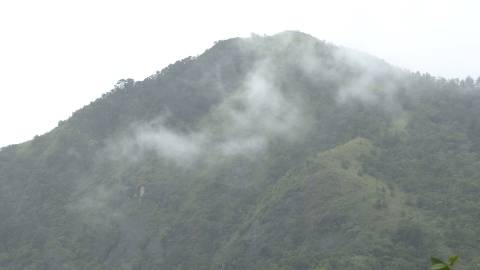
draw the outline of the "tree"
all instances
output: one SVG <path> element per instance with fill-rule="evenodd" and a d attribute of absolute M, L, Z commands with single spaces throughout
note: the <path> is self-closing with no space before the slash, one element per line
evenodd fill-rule
<path fill-rule="evenodd" d="M 472 77 L 468 76 L 467 76 L 464 81 L 464 86 L 468 87 L 469 88 L 473 88 L 475 85 L 475 83 Z"/>

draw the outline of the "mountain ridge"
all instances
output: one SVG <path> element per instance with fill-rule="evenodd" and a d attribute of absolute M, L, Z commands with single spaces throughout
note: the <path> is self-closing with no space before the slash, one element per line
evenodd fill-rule
<path fill-rule="evenodd" d="M 427 74 L 416 74 L 393 67 L 380 60 L 325 43 L 303 33 L 287 31 L 273 36 L 228 39 L 219 42 L 199 56 L 186 58 L 141 81 L 121 80 L 112 91 L 76 112 L 52 131 L 27 142 L 0 150 L 0 269 L 413 269 L 426 269 L 429 255 L 446 255 L 456 251 L 463 257 L 458 269 L 472 269 L 479 260 L 477 247 L 479 199 L 480 123 L 475 116 L 480 110 L 480 85 L 462 81 L 436 79 Z"/>

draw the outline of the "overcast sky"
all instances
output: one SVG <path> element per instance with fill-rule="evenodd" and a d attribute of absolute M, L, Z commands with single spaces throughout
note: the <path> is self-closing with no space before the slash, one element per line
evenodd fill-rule
<path fill-rule="evenodd" d="M 480 1 L 455 0 L 377 1 L 372 0 L 354 1 L 279 1 L 205 1 L 161 1 L 43 0 L 0 0 L 0 119 L 1 125 L 0 146 L 22 142 L 30 139 L 37 134 L 43 134 L 56 126 L 58 121 L 66 119 L 76 110 L 89 103 L 111 89 L 117 80 L 124 78 L 143 79 L 177 60 L 192 55 L 197 55 L 213 45 L 214 41 L 239 36 L 248 36 L 252 33 L 271 34 L 286 30 L 300 30 L 323 40 L 364 51 L 377 56 L 395 65 L 415 71 L 428 72 L 436 76 L 465 78 L 468 74 L 476 79 L 480 74 Z"/>

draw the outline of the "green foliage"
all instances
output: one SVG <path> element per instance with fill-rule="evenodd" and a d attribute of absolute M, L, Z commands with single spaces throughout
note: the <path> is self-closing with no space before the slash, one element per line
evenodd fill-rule
<path fill-rule="evenodd" d="M 431 269 L 434 270 L 452 270 L 454 265 L 458 259 L 458 256 L 450 256 L 447 262 L 443 262 L 443 261 L 437 258 L 433 257 L 431 257 L 431 262 L 432 266 Z"/>
<path fill-rule="evenodd" d="M 3 148 L 0 153 L 0 269 L 326 269 L 428 269 L 428 254 L 446 255 L 454 250 L 463 256 L 460 264 L 455 264 L 458 269 L 474 269 L 479 262 L 480 230 L 479 224 L 480 202 L 480 94 L 478 82 L 436 79 L 427 74 L 413 74 L 396 69 L 373 57 L 358 55 L 352 59 L 342 55 L 355 53 L 319 41 L 300 33 L 285 33 L 275 36 L 221 41 L 201 55 L 182 60 L 142 81 L 120 80 L 115 89 L 78 111 L 52 131 L 23 144 Z M 224 99 L 242 87 L 251 70 L 268 59 L 275 86 L 290 103 L 301 109 L 304 127 L 286 131 L 296 136 L 275 136 L 267 133 L 263 150 L 223 156 L 210 149 L 202 152 L 197 161 L 173 161 L 153 151 L 143 151 L 134 147 L 127 159 L 116 153 L 129 145 L 121 140 L 144 123 L 161 123 L 175 134 L 193 134 L 203 129 L 215 138 L 235 119 L 221 113 Z M 272 125 L 259 125 L 254 132 L 277 127 L 283 119 L 276 119 Z M 446 262 L 434 261 L 439 267 L 452 267 L 457 260 L 453 257 Z M 247 132 L 234 130 L 229 136 L 240 139 Z M 143 186 L 145 190 L 141 200 L 139 189 Z M 352 96 L 342 98 L 347 90 Z M 234 110 L 245 109 L 239 104 Z"/>

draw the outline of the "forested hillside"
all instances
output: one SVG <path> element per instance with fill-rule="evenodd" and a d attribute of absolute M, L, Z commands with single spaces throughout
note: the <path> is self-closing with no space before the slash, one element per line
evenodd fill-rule
<path fill-rule="evenodd" d="M 120 80 L 113 90 L 76 112 L 50 132 L 27 142 L 2 148 L 0 154 L 0 269 L 90 270 L 101 269 L 259 269 L 326 269 L 428 269 L 430 255 L 458 254 L 461 258 L 457 269 L 478 269 L 480 259 L 480 79 L 447 80 L 400 69 L 372 56 L 327 43 L 301 32 L 284 32 L 273 36 L 256 36 L 219 41 L 201 55 L 181 60 L 142 81 Z"/>

